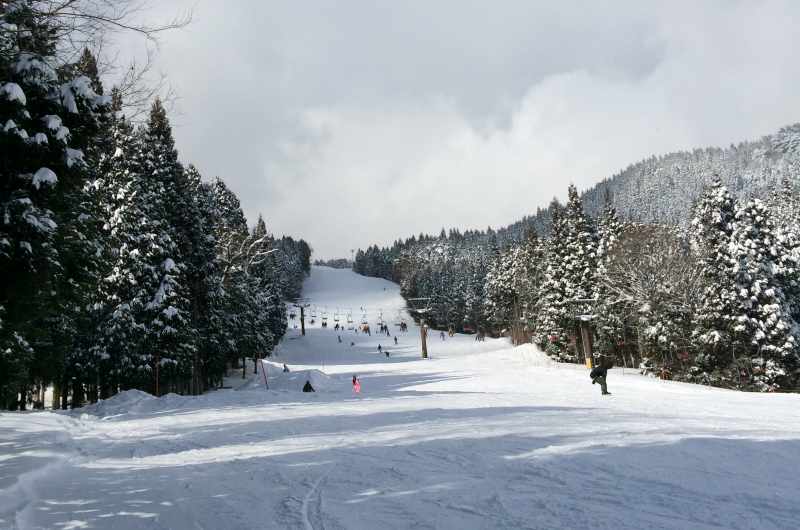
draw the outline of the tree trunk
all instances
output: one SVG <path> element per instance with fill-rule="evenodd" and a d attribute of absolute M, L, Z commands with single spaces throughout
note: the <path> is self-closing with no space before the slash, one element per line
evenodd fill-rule
<path fill-rule="evenodd" d="M 52 401 L 51 405 L 53 410 L 55 410 L 59 408 L 60 399 L 61 395 L 61 385 L 57 382 L 53 382 L 53 390 Z"/>

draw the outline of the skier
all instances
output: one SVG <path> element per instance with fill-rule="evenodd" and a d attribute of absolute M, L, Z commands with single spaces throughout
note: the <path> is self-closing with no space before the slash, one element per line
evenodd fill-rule
<path fill-rule="evenodd" d="M 387 359 L 390 357 L 390 353 L 389 350 L 385 350 L 385 355 Z"/>
<path fill-rule="evenodd" d="M 352 382 L 354 393 L 359 394 L 360 394 L 361 388 L 360 380 L 358 379 L 356 375 L 353 375 Z"/>
<path fill-rule="evenodd" d="M 338 342 L 341 343 L 342 343 L 342 340 L 341 335 L 336 336 L 338 337 Z"/>
<path fill-rule="evenodd" d="M 396 336 L 394 336 L 394 342 L 396 346 L 398 344 L 398 340 Z"/>
<path fill-rule="evenodd" d="M 315 391 L 309 380 L 307 380 L 302 390 L 304 392 L 315 392 Z"/>
<path fill-rule="evenodd" d="M 379 343 L 378 348 L 378 353 L 381 353 L 382 351 L 382 347 Z"/>
<path fill-rule="evenodd" d="M 443 330 L 441 331 L 440 332 L 440 337 L 443 342 L 445 339 L 445 334 Z"/>
<path fill-rule="evenodd" d="M 592 378 L 592 384 L 599 383 L 601 387 L 602 395 L 610 395 L 607 389 L 606 376 L 607 378 L 607 372 L 613 365 L 612 360 L 607 362 L 602 362 L 597 366 L 591 370 L 590 375 L 591 380 Z"/>
<path fill-rule="evenodd" d="M 291 372 L 285 362 L 283 365 L 283 371 L 284 373 Z"/>

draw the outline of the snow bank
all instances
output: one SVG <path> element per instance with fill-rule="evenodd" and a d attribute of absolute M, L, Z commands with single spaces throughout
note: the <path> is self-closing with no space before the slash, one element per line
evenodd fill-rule
<path fill-rule="evenodd" d="M 133 389 L 120 392 L 108 399 L 100 400 L 96 403 L 77 409 L 76 413 L 93 415 L 99 417 L 107 417 L 132 412 L 140 412 L 145 408 L 149 409 L 148 402 L 152 407 L 152 402 L 157 401 L 156 397 L 148 393 L 138 390 Z"/>
<path fill-rule="evenodd" d="M 514 352 L 519 354 L 529 366 L 546 367 L 551 366 L 555 363 L 551 358 L 534 344 L 525 344 L 512 348 Z"/>
<path fill-rule="evenodd" d="M 182 396 L 174 393 L 170 393 L 160 397 L 156 397 L 148 393 L 137 390 L 126 390 L 110 398 L 75 410 L 75 414 L 88 414 L 99 418 L 110 417 L 125 414 L 148 414 L 184 408 L 191 404 L 198 397 L 194 396 Z"/>
<path fill-rule="evenodd" d="M 279 364 L 268 362 L 263 362 L 267 369 L 267 377 L 270 390 L 289 391 L 301 391 L 307 380 L 310 381 L 316 392 L 325 391 L 336 391 L 345 387 L 345 384 L 331 377 L 320 370 L 314 369 L 309 369 L 286 372 L 283 372 L 283 367 Z"/>

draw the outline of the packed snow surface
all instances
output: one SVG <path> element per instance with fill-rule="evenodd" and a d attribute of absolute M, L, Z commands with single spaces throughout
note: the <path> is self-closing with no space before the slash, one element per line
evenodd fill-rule
<path fill-rule="evenodd" d="M 553 364 L 532 346 L 512 348 L 503 340 L 476 341 L 463 335 L 442 340 L 437 332 L 429 333 L 430 360 L 420 360 L 418 327 L 401 334 L 395 323 L 405 316 L 396 284 L 339 270 L 315 267 L 303 293 L 311 300 L 306 316 L 317 315 L 304 338 L 291 320 L 289 333 L 267 365 L 267 380 L 248 363 L 246 377 L 230 388 L 195 397 L 169 395 L 158 398 L 134 390 L 70 413 L 0 413 L 0 528 L 114 528 L 236 529 L 267 528 L 324 528 L 389 529 L 412 528 L 651 529 L 797 529 L 800 521 L 800 395 L 748 394 L 651 379 L 617 368 L 608 373 L 611 396 L 601 396 L 582 367 Z M 333 328 L 336 311 L 346 328 L 348 311 L 357 325 L 366 311 L 372 336 L 345 329 L 340 344 Z M 376 332 L 380 310 L 399 343 Z M 352 375 L 361 378 L 361 395 L 352 392 Z M 307 379 L 316 388 L 314 393 L 300 392 Z M 319 328 L 326 307 L 329 329 Z M 376 352 L 379 343 L 391 356 Z"/>

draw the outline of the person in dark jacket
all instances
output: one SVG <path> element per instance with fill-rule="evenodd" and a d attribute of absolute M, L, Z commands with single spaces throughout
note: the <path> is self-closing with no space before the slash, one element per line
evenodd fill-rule
<path fill-rule="evenodd" d="M 601 387 L 602 395 L 610 395 L 607 389 L 606 376 L 607 378 L 607 370 L 614 366 L 612 360 L 603 361 L 590 371 L 590 377 L 592 380 L 592 384 L 599 383 Z"/>
<path fill-rule="evenodd" d="M 309 380 L 307 380 L 302 390 L 304 392 L 315 392 L 315 391 Z"/>

